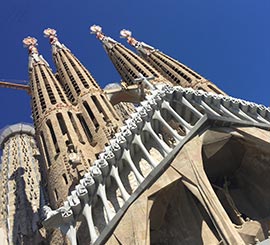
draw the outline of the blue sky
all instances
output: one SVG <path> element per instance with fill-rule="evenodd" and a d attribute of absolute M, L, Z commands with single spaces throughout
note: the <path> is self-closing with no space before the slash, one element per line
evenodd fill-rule
<path fill-rule="evenodd" d="M 89 34 L 89 25 L 98 24 L 102 26 L 104 33 L 125 44 L 125 40 L 119 38 L 119 31 L 123 28 L 130 29 L 135 37 L 153 46 L 186 64 L 214 83 L 230 95 L 263 104 L 269 106 L 269 79 L 267 75 L 270 67 L 270 0 L 167 0 L 129 1 L 125 0 L 105 1 L 96 0 L 64 1 L 7 0 L 1 2 L 0 23 L 1 36 L 0 43 L 0 79 L 28 80 L 27 61 L 27 50 L 22 47 L 22 39 L 28 35 L 36 37 L 39 42 L 39 51 L 55 71 L 52 61 L 50 46 L 47 39 L 43 37 L 43 30 L 48 27 L 55 28 L 58 32 L 59 39 L 73 52 L 90 71 L 103 88 L 109 82 L 116 82 L 120 79 L 98 40 L 94 36 Z M 23 91 L 0 88 L 0 129 L 6 125 L 23 121 L 31 123 L 30 97 Z"/>

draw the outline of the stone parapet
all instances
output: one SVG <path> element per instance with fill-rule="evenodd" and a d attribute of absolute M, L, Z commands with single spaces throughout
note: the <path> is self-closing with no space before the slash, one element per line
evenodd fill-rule
<path fill-rule="evenodd" d="M 4 128 L 0 131 L 0 147 L 3 148 L 4 144 L 8 139 L 16 134 L 27 134 L 33 136 L 35 136 L 35 130 L 31 124 L 23 123 L 19 123 L 17 124 L 13 124 L 15 125 L 8 126 Z"/>

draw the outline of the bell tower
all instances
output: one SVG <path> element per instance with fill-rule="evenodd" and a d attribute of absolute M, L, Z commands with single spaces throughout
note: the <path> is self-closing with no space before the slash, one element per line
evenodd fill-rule
<path fill-rule="evenodd" d="M 200 89 L 209 92 L 213 92 L 219 94 L 226 94 L 211 82 L 200 75 L 193 70 L 173 58 L 169 56 L 149 45 L 143 42 L 138 41 L 132 36 L 132 32 L 124 29 L 120 31 L 120 36 L 127 39 L 127 41 L 131 46 L 135 47 L 140 57 L 157 70 L 173 84 L 176 85 L 180 85 L 183 87 L 191 87 L 195 89 Z"/>
<path fill-rule="evenodd" d="M 124 85 L 128 86 L 134 84 L 134 80 L 140 77 L 140 74 L 147 78 L 153 77 L 152 82 L 153 84 L 164 83 L 171 85 L 171 83 L 160 74 L 156 69 L 151 66 L 140 57 L 136 54 L 111 38 L 106 36 L 102 31 L 101 27 L 96 25 L 90 26 L 91 33 L 96 35 L 96 36 L 102 43 L 105 50 L 121 77 L 124 83 Z"/>
<path fill-rule="evenodd" d="M 50 201 L 53 207 L 59 207 L 67 196 L 70 188 L 75 185 L 80 177 L 84 174 L 85 170 L 89 168 L 90 159 L 94 159 L 95 155 L 91 151 L 91 147 L 86 140 L 89 136 L 83 129 L 83 125 L 81 124 L 79 115 L 76 110 L 69 102 L 61 86 L 55 77 L 46 61 L 39 53 L 37 47 L 37 39 L 28 37 L 23 40 L 24 45 L 29 49 L 29 62 L 28 67 L 32 101 L 31 99 L 33 117 L 37 138 L 38 144 L 44 158 L 42 166 L 42 171 L 47 182 L 45 184 L 48 191 Z"/>
<path fill-rule="evenodd" d="M 55 29 L 49 29 L 44 30 L 45 36 L 49 38 L 51 43 L 54 62 L 56 66 L 60 83 L 61 83 L 67 97 L 70 102 L 81 112 L 80 115 L 83 126 L 91 135 L 90 144 L 95 147 L 93 152 L 97 153 L 104 149 L 103 147 L 122 124 L 119 116 L 101 88 L 90 73 L 67 47 L 59 42 Z"/>

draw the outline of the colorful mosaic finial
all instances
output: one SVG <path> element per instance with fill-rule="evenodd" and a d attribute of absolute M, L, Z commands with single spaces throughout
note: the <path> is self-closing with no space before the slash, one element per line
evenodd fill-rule
<path fill-rule="evenodd" d="M 102 32 L 102 27 L 97 25 L 92 25 L 90 28 L 91 34 L 95 34 L 98 39 L 103 40 L 103 39 L 105 36 Z"/>
<path fill-rule="evenodd" d="M 36 38 L 28 36 L 29 37 L 24 38 L 23 41 L 24 47 L 28 48 L 29 52 L 30 53 L 34 53 L 38 54 L 38 50 L 36 46 L 38 45 L 37 40 Z"/>
<path fill-rule="evenodd" d="M 120 32 L 120 38 L 126 38 L 128 43 L 133 46 L 135 47 L 138 43 L 138 41 L 134 38 L 132 36 L 132 32 L 128 30 L 124 29 L 123 28 Z"/>

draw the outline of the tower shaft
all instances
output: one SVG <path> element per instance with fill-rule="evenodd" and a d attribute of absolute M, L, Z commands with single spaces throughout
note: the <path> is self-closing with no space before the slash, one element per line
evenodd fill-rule
<path fill-rule="evenodd" d="M 36 158 L 39 154 L 34 138 L 34 131 L 33 127 L 25 124 L 15 124 L 7 128 L 1 133 L 0 140 L 0 146 L 3 151 L 1 162 L 2 169 L 0 177 L 1 179 L 0 183 L 1 197 L 0 201 L 1 215 L 0 227 L 2 230 L 2 234 L 5 234 L 1 244 L 32 244 L 36 242 L 35 237 L 38 233 L 37 223 L 39 219 L 38 212 L 40 201 L 40 179 L 39 164 Z"/>
<path fill-rule="evenodd" d="M 200 89 L 209 92 L 213 92 L 219 94 L 226 94 L 214 84 L 208 80 L 203 77 L 199 74 L 185 65 L 181 63 L 177 60 L 169 56 L 149 45 L 143 42 L 140 42 L 131 36 L 132 33 L 129 31 L 124 29 L 120 33 L 122 37 L 127 38 L 127 42 L 132 46 L 135 47 L 140 57 L 153 67 L 174 85 L 180 85 L 183 87 L 191 87 L 195 89 Z"/>
<path fill-rule="evenodd" d="M 65 45 L 61 44 L 56 36 L 56 32 L 52 29 L 46 29 L 44 32 L 50 39 L 52 46 L 53 56 L 60 81 L 70 102 L 79 110 L 81 114 L 79 117 L 83 124 L 85 129 L 91 137 L 90 143 L 94 148 L 92 149 L 95 155 L 96 154 L 103 150 L 103 147 L 122 124 L 119 116 L 108 99 L 91 74 Z"/>
<path fill-rule="evenodd" d="M 146 54 L 141 52 L 140 49 L 138 49 L 140 56 L 170 81 L 176 85 L 180 85 L 183 87 L 191 87 L 195 89 L 199 89 L 203 90 L 207 92 L 213 92 L 219 94 L 226 94 L 214 84 L 200 75 L 196 72 L 185 65 L 176 60 L 169 56 L 157 50 L 153 50 L 152 52 Z"/>
<path fill-rule="evenodd" d="M 48 191 L 50 202 L 55 207 L 60 206 L 69 193 L 69 189 L 77 183 L 79 178 L 84 174 L 95 157 L 93 141 L 93 136 L 89 130 L 83 117 L 81 112 L 75 107 L 70 104 L 60 84 L 53 74 L 46 61 L 39 55 L 34 43 L 29 45 L 29 72 L 32 101 L 32 105 L 33 117 L 37 135 L 37 141 L 44 158 L 44 164 L 42 164 L 42 170 L 45 176 L 44 177 L 47 181 Z"/>
<path fill-rule="evenodd" d="M 146 62 L 140 57 L 136 54 L 111 38 L 104 35 L 101 31 L 101 27 L 97 26 L 92 26 L 91 29 L 96 35 L 98 39 L 102 42 L 105 50 L 121 77 L 124 83 L 128 86 L 134 84 L 134 80 L 138 78 L 140 73 L 145 77 L 155 77 L 152 81 L 153 84 L 163 83 L 171 85 L 171 83 L 166 79 L 154 68 Z"/>

